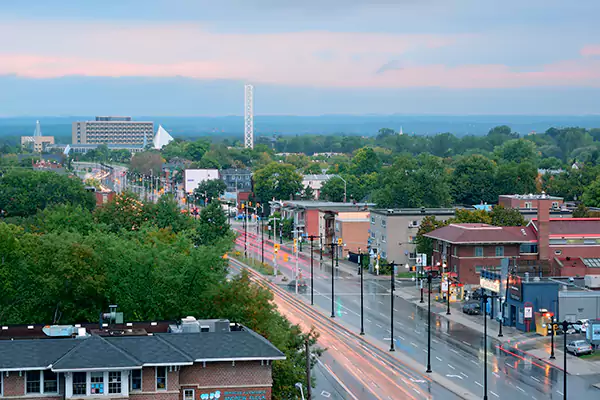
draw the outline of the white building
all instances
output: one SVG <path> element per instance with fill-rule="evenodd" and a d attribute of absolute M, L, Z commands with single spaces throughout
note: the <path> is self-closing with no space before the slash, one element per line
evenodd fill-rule
<path fill-rule="evenodd" d="M 315 196 L 315 200 L 318 200 L 320 197 L 320 191 L 324 183 L 336 175 L 325 174 L 321 174 L 317 175 L 312 174 L 310 175 L 304 175 L 302 183 L 303 188 L 310 187 L 313 191 Z"/>
<path fill-rule="evenodd" d="M 200 183 L 210 180 L 220 179 L 219 171 L 216 169 L 185 169 L 184 172 L 184 187 L 186 193 L 191 194 L 198 187 Z"/>
<path fill-rule="evenodd" d="M 72 142 L 74 145 L 81 144 L 108 144 L 131 145 L 145 145 L 147 141 L 154 137 L 154 123 L 145 121 L 133 121 L 131 117 L 97 116 L 94 121 L 78 121 L 72 123 Z"/>

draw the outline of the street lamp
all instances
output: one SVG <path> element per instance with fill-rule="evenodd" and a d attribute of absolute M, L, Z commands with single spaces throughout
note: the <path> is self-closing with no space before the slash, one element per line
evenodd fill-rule
<path fill-rule="evenodd" d="M 503 323 L 505 304 L 505 299 L 504 298 L 500 298 L 501 302 L 501 313 L 499 326 L 499 330 L 498 337 L 503 337 Z"/>
<path fill-rule="evenodd" d="M 313 267 L 313 240 L 318 237 L 314 235 L 311 235 L 308 237 L 310 241 L 310 257 L 311 277 L 311 305 L 314 305 L 314 288 L 313 290 L 314 285 L 313 274 L 314 276 Z"/>
<path fill-rule="evenodd" d="M 487 392 L 488 388 L 487 381 L 487 319 L 484 312 L 483 314 L 484 324 L 484 344 L 483 348 L 484 354 L 484 394 L 483 399 L 486 400 L 488 399 Z M 484 311 L 489 298 L 493 300 L 497 297 L 495 294 L 491 295 L 484 294 L 482 295 Z"/>
<path fill-rule="evenodd" d="M 331 308 L 331 318 L 335 318 L 335 304 L 334 297 L 335 299 L 334 292 L 335 273 L 334 258 L 332 255 L 331 263 L 332 273 L 332 277 L 331 281 L 332 285 L 332 289 Z M 334 242 L 332 242 L 331 245 L 332 254 L 333 254 L 334 248 L 338 245 Z"/>
<path fill-rule="evenodd" d="M 431 273 L 427 273 L 428 293 L 428 343 L 427 362 L 427 366 L 426 373 L 432 373 L 431 364 L 431 293 L 432 277 Z"/>
<path fill-rule="evenodd" d="M 345 179 L 338 175 L 338 178 L 342 180 L 344 183 L 344 204 L 347 200 L 347 181 Z"/>
<path fill-rule="evenodd" d="M 391 342 L 389 352 L 395 352 L 394 341 L 394 301 L 395 279 L 395 270 L 396 264 L 392 261 L 390 265 L 392 269 L 391 272 L 391 290 L 390 294 L 391 302 L 391 311 L 390 309 L 391 317 L 391 329 L 390 327 L 391 333 L 390 340 Z"/>
<path fill-rule="evenodd" d="M 365 334 L 364 329 L 364 314 L 363 287 L 363 278 L 364 270 L 362 266 L 363 265 L 359 263 L 360 283 L 361 303 L 361 322 L 360 335 L 364 335 Z M 360 257 L 360 248 L 359 250 L 359 259 Z"/>
<path fill-rule="evenodd" d="M 567 331 L 569 324 L 566 320 L 562 322 L 563 336 L 564 340 L 563 349 L 564 356 L 563 375 L 563 396 L 564 400 L 568 399 L 567 398 Z"/>
<path fill-rule="evenodd" d="M 303 387 L 301 383 L 299 382 L 298 381 L 295 385 L 296 388 L 300 390 L 302 400 L 306 400 L 305 399 L 303 391 Z"/>
<path fill-rule="evenodd" d="M 555 359 L 555 353 L 554 338 L 555 334 L 554 325 L 555 320 L 553 317 L 550 324 L 551 334 L 551 354 L 549 358 L 551 359 Z M 564 331 L 563 334 L 565 333 Z"/>

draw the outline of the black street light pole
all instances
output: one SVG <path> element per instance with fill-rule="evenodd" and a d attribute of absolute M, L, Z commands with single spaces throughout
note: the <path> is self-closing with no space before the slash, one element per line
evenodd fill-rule
<path fill-rule="evenodd" d="M 331 258 L 332 263 L 331 268 L 332 266 L 332 283 L 331 281 L 332 287 L 331 310 L 331 318 L 335 318 L 335 309 L 334 290 L 335 274 L 335 270 L 333 252 L 336 245 L 336 243 L 332 242 L 331 244 L 332 256 L 332 260 Z"/>
<path fill-rule="evenodd" d="M 391 332 L 390 341 L 391 342 L 389 352 L 395 352 L 394 337 L 394 301 L 395 279 L 395 268 L 397 264 L 392 261 L 390 265 L 392 269 L 391 272 L 391 282 L 390 280 L 391 288 L 390 296 L 391 300 L 391 311 L 390 309 L 391 317 L 391 321 L 390 328 Z"/>
<path fill-rule="evenodd" d="M 562 324 L 564 338 L 563 351 L 564 355 L 563 376 L 563 400 L 567 400 L 567 331 L 569 323 L 567 321 L 563 321 Z"/>
<path fill-rule="evenodd" d="M 431 291 L 432 277 L 430 272 L 427 276 L 428 290 L 428 343 L 427 362 L 427 366 L 426 373 L 432 373 L 431 364 Z"/>
<path fill-rule="evenodd" d="M 244 257 L 246 258 L 248 257 L 247 250 L 247 208 L 245 205 L 244 210 Z"/>
<path fill-rule="evenodd" d="M 483 399 L 488 400 L 487 391 L 488 393 L 487 374 L 487 319 L 484 311 L 483 315 L 484 321 L 484 345 L 483 349 L 484 353 L 484 394 Z M 483 307 L 486 307 L 489 298 L 493 300 L 498 296 L 494 295 L 488 295 L 484 293 L 482 298 L 483 300 Z"/>
<path fill-rule="evenodd" d="M 263 223 L 264 217 L 264 212 L 263 210 L 261 217 L 261 259 L 261 263 L 264 264 L 264 221 Z"/>
<path fill-rule="evenodd" d="M 363 290 L 363 278 L 364 270 L 361 263 L 359 263 L 360 279 L 360 283 L 361 303 L 361 322 L 360 335 L 364 335 L 365 334 L 364 329 L 364 311 Z M 361 258 L 361 262 L 362 262 L 362 256 Z M 360 254 L 359 257 L 361 256 Z"/>
<path fill-rule="evenodd" d="M 313 269 L 313 261 L 314 263 L 313 256 L 313 240 L 317 237 L 313 235 L 309 235 L 310 245 L 310 257 L 311 277 L 311 305 L 314 305 L 314 288 L 313 290 L 314 285 L 313 274 L 314 276 Z"/>
<path fill-rule="evenodd" d="M 451 315 L 450 308 L 450 291 L 451 293 L 450 286 L 451 288 L 450 280 L 449 276 L 446 277 L 447 287 L 447 310 L 446 315 Z"/>
<path fill-rule="evenodd" d="M 555 359 L 555 353 L 554 338 L 555 334 L 554 329 L 554 324 L 553 317 L 551 321 L 549 327 L 551 331 L 551 354 L 549 358 L 552 360 L 553 359 Z"/>
<path fill-rule="evenodd" d="M 324 260 L 323 259 L 323 242 L 322 237 L 323 236 L 319 235 L 320 245 L 320 261 Z"/>

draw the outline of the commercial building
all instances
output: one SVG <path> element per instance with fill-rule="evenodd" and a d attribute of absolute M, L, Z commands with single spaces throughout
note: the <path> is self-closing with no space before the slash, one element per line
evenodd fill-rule
<path fill-rule="evenodd" d="M 550 203 L 551 209 L 558 210 L 562 208 L 565 200 L 561 197 L 550 196 L 543 193 L 541 194 L 509 195 L 499 195 L 498 204 L 507 208 L 528 209 L 537 209 L 540 205 L 540 199 L 545 204 Z"/>
<path fill-rule="evenodd" d="M 34 152 L 40 153 L 46 151 L 48 146 L 54 145 L 55 141 L 54 136 L 42 136 L 41 127 L 39 120 L 38 120 L 34 131 L 33 136 L 25 136 L 21 137 L 21 147 L 28 148 Z"/>
<path fill-rule="evenodd" d="M 536 278 L 532 280 L 520 276 L 512 275 L 509 279 L 508 296 L 506 301 L 505 316 L 504 323 L 508 326 L 513 326 L 522 331 L 528 332 L 536 330 L 539 326 L 542 319 L 542 315 L 546 309 L 553 315 L 558 315 L 558 296 L 560 283 Z"/>
<path fill-rule="evenodd" d="M 215 180 L 220 178 L 219 170 L 215 169 L 184 169 L 184 187 L 185 193 L 191 194 L 198 186 L 201 183 L 208 180 Z"/>
<path fill-rule="evenodd" d="M 144 146 L 153 140 L 154 134 L 154 123 L 145 121 L 133 121 L 131 117 L 126 117 L 106 116 L 108 117 L 97 116 L 94 121 L 77 121 L 72 123 L 72 141 L 73 145 L 89 144 L 107 144 L 130 145 Z"/>
<path fill-rule="evenodd" d="M 315 200 L 318 200 L 320 197 L 320 192 L 322 187 L 324 183 L 337 175 L 321 174 L 310 174 L 308 175 L 304 175 L 302 182 L 302 187 L 305 188 L 310 187 L 313 191 Z"/>
<path fill-rule="evenodd" d="M 337 212 L 335 215 L 335 237 L 342 238 L 344 245 L 341 256 L 345 256 L 351 253 L 357 253 L 360 248 L 362 253 L 367 251 L 368 241 L 369 238 L 370 212 L 362 212 Z"/>
<path fill-rule="evenodd" d="M 417 257 L 415 239 L 422 220 L 428 216 L 433 216 L 438 220 L 444 221 L 455 216 L 455 208 L 408 208 L 406 209 L 372 209 L 370 216 L 369 237 L 370 245 L 373 255 L 380 255 L 382 258 L 404 264 L 414 264 Z"/>
<path fill-rule="evenodd" d="M 252 172 L 247 169 L 229 168 L 231 169 L 224 169 L 220 171 L 220 176 L 222 180 L 223 180 L 227 187 L 226 191 L 231 193 L 238 192 L 252 192 Z"/>
<path fill-rule="evenodd" d="M 16 327 L 3 327 L 0 338 L 0 344 L 0 397 L 30 399 L 108 399 L 117 398 L 144 400 L 195 400 L 219 398 L 226 399 L 248 398 L 271 399 L 272 375 L 272 362 L 286 359 L 279 350 L 264 338 L 246 327 L 223 320 L 197 321 L 191 316 L 178 323 L 127 323 L 100 329 L 96 326 L 57 326 L 41 328 L 47 335 L 33 339 L 31 330 L 40 333 L 40 326 Z"/>

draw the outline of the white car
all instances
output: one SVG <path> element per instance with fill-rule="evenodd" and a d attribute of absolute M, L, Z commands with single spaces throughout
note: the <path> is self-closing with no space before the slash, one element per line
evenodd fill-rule
<path fill-rule="evenodd" d="M 578 356 L 582 354 L 590 354 L 594 351 L 592 347 L 587 341 L 583 340 L 577 340 L 575 341 L 569 342 L 566 347 L 567 347 L 567 351 L 571 353 L 576 356 Z"/>
<path fill-rule="evenodd" d="M 578 321 L 577 320 L 577 324 L 581 325 L 580 326 L 579 332 L 585 334 L 589 325 L 589 319 L 583 319 Z"/>

